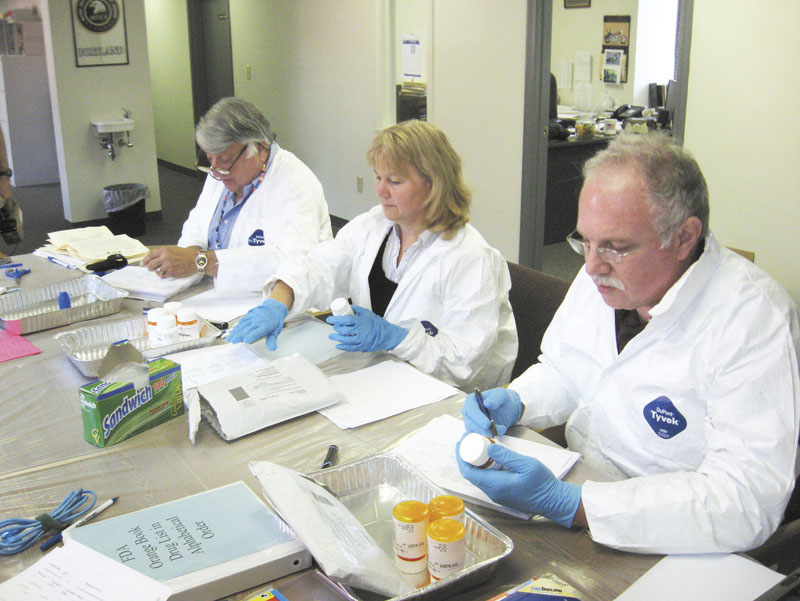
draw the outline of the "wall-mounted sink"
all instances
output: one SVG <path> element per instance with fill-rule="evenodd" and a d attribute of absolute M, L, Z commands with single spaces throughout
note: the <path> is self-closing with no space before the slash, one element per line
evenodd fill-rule
<path fill-rule="evenodd" d="M 124 132 L 133 130 L 135 121 L 134 119 L 120 119 L 118 120 L 94 121 L 91 124 L 98 135 L 120 132 Z"/>

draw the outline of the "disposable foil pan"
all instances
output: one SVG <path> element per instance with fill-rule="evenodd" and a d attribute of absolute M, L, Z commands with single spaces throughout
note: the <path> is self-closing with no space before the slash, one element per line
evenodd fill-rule
<path fill-rule="evenodd" d="M 394 555 L 392 510 L 397 503 L 404 500 L 414 500 L 428 502 L 436 496 L 446 493 L 423 476 L 404 459 L 391 453 L 379 453 L 363 460 L 318 471 L 308 474 L 332 491 L 355 516 L 391 559 Z M 393 597 L 391 601 L 419 600 L 434 601 L 446 598 L 484 582 L 492 575 L 499 561 L 511 553 L 513 546 L 511 539 L 492 526 L 486 521 L 467 509 L 465 519 L 467 555 L 465 569 L 458 573 L 404 595 Z M 355 598 L 366 601 L 379 598 L 372 594 L 355 591 Z"/>
<path fill-rule="evenodd" d="M 26 334 L 112 314 L 120 311 L 124 299 L 128 296 L 128 292 L 114 288 L 95 275 L 87 275 L 80 278 L 35 288 L 23 289 L 11 294 L 0 296 L 0 328 L 6 329 L 16 334 Z M 71 307 L 64 309 L 58 308 L 58 294 L 66 291 L 70 296 Z"/>
<path fill-rule="evenodd" d="M 146 321 L 144 315 L 123 320 L 108 321 L 56 334 L 54 338 L 71 362 L 87 377 L 97 377 L 99 367 L 111 344 L 126 339 L 140 351 L 146 360 L 151 360 L 169 354 L 210 345 L 220 335 L 220 330 L 199 318 L 202 325 L 200 338 L 184 340 L 174 344 L 157 347 L 150 347 Z"/>

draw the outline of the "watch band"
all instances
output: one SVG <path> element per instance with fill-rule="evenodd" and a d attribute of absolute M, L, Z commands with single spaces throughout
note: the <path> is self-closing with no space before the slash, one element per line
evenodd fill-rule
<path fill-rule="evenodd" d="M 208 261 L 207 250 L 201 250 L 195 258 L 195 262 L 197 269 L 198 273 L 205 274 L 205 269 L 207 265 Z"/>
<path fill-rule="evenodd" d="M 9 177 L 13 176 L 13 172 L 11 168 L 8 168 L 4 169 L 0 169 L 0 177 L 4 176 Z"/>

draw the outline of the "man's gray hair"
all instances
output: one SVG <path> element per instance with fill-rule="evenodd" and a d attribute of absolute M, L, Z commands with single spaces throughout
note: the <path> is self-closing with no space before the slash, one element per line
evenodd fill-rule
<path fill-rule="evenodd" d="M 203 151 L 212 154 L 220 154 L 232 145 L 238 143 L 250 146 L 250 155 L 254 152 L 257 144 L 265 144 L 268 148 L 272 141 L 273 137 L 269 122 L 260 110 L 253 104 L 245 100 L 233 97 L 228 97 L 220 100 L 211 107 L 200 120 L 196 128 L 196 140 Z"/>
<path fill-rule="evenodd" d="M 663 246 L 669 244 L 675 229 L 690 216 L 696 216 L 702 223 L 701 241 L 707 236 L 709 225 L 709 205 L 707 184 L 698 164 L 691 154 L 676 143 L 667 134 L 654 132 L 646 134 L 623 133 L 605 149 L 588 160 L 583 167 L 584 178 L 588 179 L 597 172 L 609 169 L 630 170 L 641 178 L 654 209 L 655 225 Z"/>

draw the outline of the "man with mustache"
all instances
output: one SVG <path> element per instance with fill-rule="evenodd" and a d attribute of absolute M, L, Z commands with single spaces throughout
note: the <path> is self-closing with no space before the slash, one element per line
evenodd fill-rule
<path fill-rule="evenodd" d="M 544 336 L 540 360 L 506 388 L 484 392 L 484 404 L 500 435 L 516 422 L 539 429 L 565 423 L 568 446 L 618 479 L 613 482 L 586 482 L 581 486 L 559 481 L 541 463 L 492 444 L 489 456 L 505 470 L 479 470 L 458 459 L 462 473 L 499 503 L 549 518 L 565 526 L 587 526 L 596 543 L 640 553 L 703 553 L 744 551 L 762 544 L 779 526 L 797 478 L 798 424 L 800 417 L 800 382 L 798 363 L 800 324 L 797 307 L 787 293 L 761 269 L 719 244 L 709 230 L 708 188 L 696 160 L 662 134 L 624 135 L 586 163 L 576 229 L 567 239 L 586 261 Z M 467 430 L 489 435 L 490 421 L 470 394 L 462 411 Z"/>

